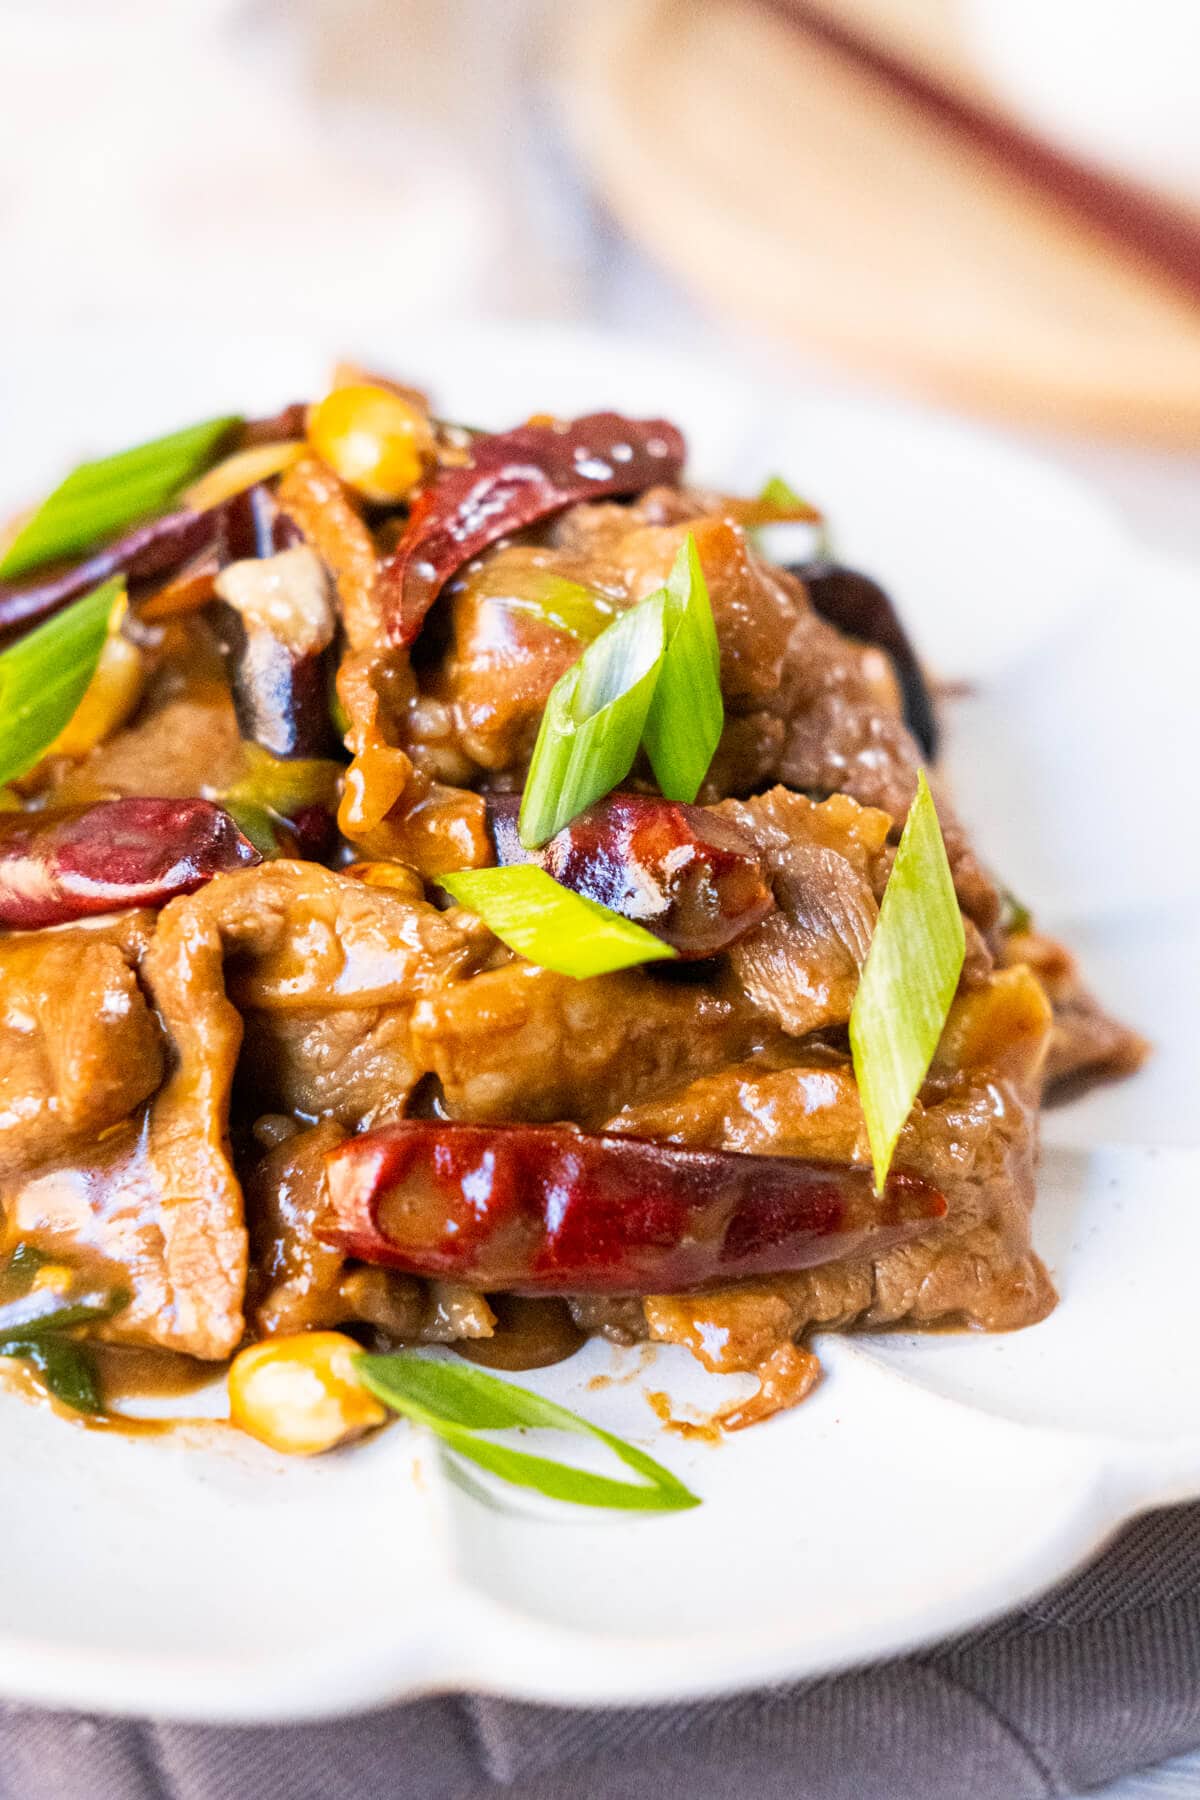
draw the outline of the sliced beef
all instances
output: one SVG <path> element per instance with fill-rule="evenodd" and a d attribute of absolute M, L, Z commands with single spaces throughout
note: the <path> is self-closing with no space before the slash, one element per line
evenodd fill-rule
<path fill-rule="evenodd" d="M 584 640 L 531 611 L 528 602 L 555 580 L 584 585 L 616 614 L 663 586 L 689 529 L 694 532 L 710 594 L 721 652 L 721 678 L 729 718 L 717 764 L 725 785 L 707 784 L 705 798 L 748 789 L 775 764 L 783 744 L 782 712 L 791 641 L 797 618 L 807 605 L 801 586 L 754 555 L 743 530 L 723 517 L 703 514 L 711 499 L 679 494 L 666 507 L 655 492 L 633 505 L 591 504 L 572 508 L 548 531 L 546 543 L 504 545 L 479 560 L 449 591 L 450 642 L 444 657 L 423 683 L 425 695 L 404 727 L 404 743 L 420 765 L 437 750 L 440 769 L 447 769 L 447 729 L 471 768 L 517 783 L 532 751 L 542 711 L 554 682 L 582 653 Z M 841 654 L 849 666 L 878 654 L 847 644 Z M 431 720 L 427 700 L 446 710 Z"/>
<path fill-rule="evenodd" d="M 349 1130 L 399 1117 L 422 1070 L 410 1047 L 409 1016 L 417 996 L 457 979 L 489 956 L 495 942 L 477 917 L 459 910 L 446 915 L 401 889 L 377 886 L 304 863 L 279 861 L 211 885 L 190 902 L 193 929 L 218 934 L 230 996 L 246 1020 L 246 1045 L 239 1070 L 239 1089 L 255 1111 L 274 1110 L 336 1120 Z"/>
<path fill-rule="evenodd" d="M 306 864 L 278 862 L 225 878 L 165 908 L 141 962 L 141 975 L 170 1042 L 172 1072 L 144 1110 L 135 1109 L 161 1075 L 161 1059 L 137 1082 L 133 1052 L 124 1058 L 132 1084 L 109 1098 L 96 1086 L 108 1132 L 81 1170 L 53 1167 L 6 1195 L 9 1231 L 76 1261 L 99 1262 L 133 1297 L 106 1333 L 118 1341 L 151 1344 L 213 1359 L 230 1354 L 242 1336 L 247 1253 L 242 1193 L 230 1156 L 228 1124 L 235 1069 L 257 1104 L 342 1118 L 350 1126 L 400 1110 L 417 1076 L 406 1027 L 413 996 L 426 984 L 446 980 L 492 946 L 489 933 L 467 915 L 448 917 L 399 890 L 380 888 Z M 305 1032 L 310 1052 L 317 1011 L 340 1028 L 339 1055 L 288 1060 Z M 241 1006 L 247 1011 L 254 1066 L 243 1056 Z M 87 935 L 71 932 L 74 964 Z M 98 1030 L 99 1005 L 84 1015 Z M 112 1038 L 114 1069 L 121 1043 Z"/>
<path fill-rule="evenodd" d="M 652 1296 L 643 1303 L 650 1337 L 684 1343 L 711 1368 L 757 1368 L 777 1344 L 815 1328 L 958 1324 L 997 1331 L 1034 1323 L 1054 1307 L 1054 1289 L 1030 1242 L 1030 1214 L 1034 1198 L 1035 1104 L 1010 1084 L 980 1079 L 959 1093 L 920 1106 L 902 1135 L 896 1157 L 940 1185 L 950 1206 L 946 1219 L 920 1238 L 874 1258 L 859 1259 L 698 1296 Z"/>
<path fill-rule="evenodd" d="M 136 967 L 153 927 L 152 914 L 126 914 L 118 921 L 15 935 L 0 940 L 0 1179 L 11 1178 L 90 1143 L 129 1115 L 160 1085 L 164 1064 L 162 1034 L 137 982 Z"/>
<path fill-rule="evenodd" d="M 697 1080 L 660 1098 L 629 1106 L 607 1121 L 604 1129 L 691 1147 L 849 1162 L 869 1161 L 869 1148 L 853 1073 L 846 1057 L 817 1048 L 802 1054 L 794 1045 L 783 1052 L 765 1052 Z"/>
<path fill-rule="evenodd" d="M 287 1011 L 247 1009 L 245 1044 L 241 1066 L 241 1083 L 252 1106 L 282 1107 L 300 1117 L 337 1120 L 347 1128 L 371 1128 L 401 1117 L 420 1073 L 410 1046 L 410 1003 L 376 1007 Z"/>
<path fill-rule="evenodd" d="M 793 695 L 777 775 L 788 786 L 813 793 L 845 793 L 866 806 L 890 813 L 897 838 L 915 794 L 922 757 L 919 747 L 902 721 L 846 688 L 832 687 L 809 695 L 802 689 Z M 995 927 L 999 914 L 999 898 L 994 882 L 979 862 L 945 795 L 938 793 L 938 814 L 961 908 L 986 933 Z M 805 641 L 815 636 L 837 637 L 832 629 L 815 620 L 797 637 L 796 656 L 803 662 Z"/>
<path fill-rule="evenodd" d="M 139 710 L 130 724 L 74 764 L 63 764 L 57 772 L 55 804 L 83 804 L 121 796 L 191 797 L 230 786 L 241 773 L 241 741 L 231 695 L 214 642 L 200 623 L 189 620 L 171 630 L 173 649 L 165 657 L 148 686 Z"/>
<path fill-rule="evenodd" d="M 798 610 L 805 605 L 801 586 L 753 554 L 743 530 L 724 517 L 704 514 L 704 500 L 683 496 L 665 524 L 656 494 L 633 506 L 595 505 L 575 508 L 561 519 L 553 534 L 553 543 L 585 571 L 582 578 L 632 603 L 648 596 L 664 584 L 689 530 L 695 538 L 714 613 L 721 653 L 721 683 L 728 707 L 735 713 L 751 711 L 780 693 L 790 641 Z"/>
<path fill-rule="evenodd" d="M 872 868 L 887 838 L 891 822 L 886 813 L 864 808 L 841 794 L 819 804 L 778 786 L 753 800 L 723 802 L 714 812 L 740 827 L 755 843 L 763 858 L 776 900 L 776 910 L 729 950 L 730 962 L 750 1001 L 791 1036 L 798 1036 L 847 1021 L 878 914 Z"/>
<path fill-rule="evenodd" d="M 322 1243 L 315 1233 L 324 1213 L 324 1156 L 344 1139 L 345 1132 L 329 1120 L 289 1138 L 262 1157 L 247 1173 L 245 1195 L 254 1269 L 248 1308 L 257 1332 L 262 1335 L 282 1334 L 339 1324 L 349 1312 L 340 1292 L 345 1260 L 339 1251 Z"/>
<path fill-rule="evenodd" d="M 740 1056 L 777 1035 L 756 1013 L 730 978 L 690 981 L 633 970 L 578 981 L 523 963 L 514 963 L 422 997 L 413 1012 L 413 1050 L 423 1069 L 437 1076 L 448 1116 L 466 1120 L 570 1121 L 594 1125 L 624 1105 L 664 1091 Z"/>
<path fill-rule="evenodd" d="M 683 1342 L 712 1369 L 759 1369 L 785 1344 L 809 1329 L 948 1323 L 1003 1330 L 1034 1322 L 1054 1306 L 1053 1288 L 1030 1243 L 1038 1084 L 1051 1024 L 1045 997 L 1023 970 L 995 975 L 988 990 L 959 996 L 946 1031 L 952 1053 L 934 1072 L 896 1148 L 896 1162 L 938 1184 L 950 1204 L 946 1218 L 913 1242 L 882 1254 L 694 1296 L 651 1296 L 644 1301 L 646 1328 L 652 1339 Z M 870 1161 L 864 1122 L 849 1062 L 829 1052 L 801 1053 L 787 1065 L 780 1050 L 695 1082 L 673 1096 L 619 1113 L 606 1127 L 684 1144 L 864 1163 Z M 772 1365 L 779 1395 L 786 1391 L 780 1365 Z"/>
<path fill-rule="evenodd" d="M 241 1034 L 240 1019 L 223 994 L 219 943 L 189 930 L 177 901 L 166 909 L 141 957 L 140 976 L 168 1038 L 171 1067 L 164 1085 L 156 1030 L 154 1070 L 143 1056 L 142 1076 L 113 1099 L 102 1136 L 91 1137 L 86 1158 L 68 1148 L 52 1163 L 25 1174 L 8 1186 L 4 1201 L 8 1233 L 128 1293 L 129 1303 L 102 1332 L 114 1341 L 180 1351 L 203 1359 L 229 1355 L 242 1337 L 246 1250 L 240 1187 L 230 1161 L 226 1137 L 229 1097 Z M 86 958 L 84 930 L 66 931 L 78 963 Z M 119 1009 L 129 1002 L 130 989 L 112 989 Z M 108 1046 L 119 1069 L 120 1043 Z"/>
<path fill-rule="evenodd" d="M 339 609 L 347 642 L 351 652 L 372 652 L 382 645 L 383 624 L 377 596 L 378 557 L 372 537 L 356 502 L 334 472 L 315 458 L 304 458 L 283 474 L 277 494 L 279 509 L 298 527 L 304 539 L 324 562 L 335 584 Z"/>
<path fill-rule="evenodd" d="M 1049 996 L 1053 1011 L 1053 1026 L 1045 1068 L 1045 1087 L 1052 1095 L 1057 1088 L 1066 1097 L 1092 1083 L 1121 1077 L 1138 1070 L 1150 1051 L 1145 1040 L 1110 1016 L 1083 985 L 1075 959 L 1059 942 L 1032 930 L 1006 936 L 1001 949 L 1001 961 L 1010 966 L 1031 968 Z"/>
<path fill-rule="evenodd" d="M 530 758 L 546 701 L 555 682 L 582 655 L 584 639 L 550 620 L 554 582 L 596 585 L 594 572 L 581 560 L 545 547 L 513 544 L 484 559 L 451 586 L 447 596 L 451 635 L 450 647 L 428 692 L 445 710 L 441 720 L 431 716 L 427 704 L 414 712 L 406 729 L 406 743 L 417 762 L 429 754 L 431 737 L 452 729 L 458 750 L 475 768 L 489 772 L 524 768 Z M 625 591 L 614 586 L 609 591 L 612 616 L 629 604 Z M 530 604 L 541 596 L 543 611 Z"/>

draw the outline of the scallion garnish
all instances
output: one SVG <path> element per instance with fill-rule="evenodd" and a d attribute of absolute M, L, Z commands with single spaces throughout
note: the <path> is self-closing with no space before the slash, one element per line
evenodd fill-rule
<path fill-rule="evenodd" d="M 237 780 L 225 789 L 207 788 L 204 795 L 222 806 L 265 860 L 280 856 L 280 841 L 274 827 L 310 807 L 323 807 L 332 814 L 336 811 L 339 783 L 343 771 L 342 764 L 324 758 L 282 758 L 274 755 L 249 739 L 242 742 L 242 771 Z"/>
<path fill-rule="evenodd" d="M 1031 930 L 1033 921 L 1030 909 L 1009 890 L 1002 888 L 1000 892 L 1000 908 L 999 929 L 1003 935 L 1023 934 Z"/>
<path fill-rule="evenodd" d="M 120 1290 L 75 1293 L 31 1287 L 26 1293 L 0 1306 L 0 1357 L 27 1361 L 39 1374 L 47 1390 L 61 1402 L 82 1413 L 93 1414 L 104 1411 L 94 1361 L 86 1345 L 60 1334 L 110 1317 L 128 1303 L 128 1295 Z M 15 1279 L 33 1282 L 45 1260 L 32 1246 L 19 1245 L 3 1271 L 6 1285 Z"/>
<path fill-rule="evenodd" d="M 768 477 L 760 491 L 759 498 L 762 502 L 787 510 L 805 508 L 809 505 L 782 475 L 776 473 Z"/>
<path fill-rule="evenodd" d="M 47 562 L 79 553 L 166 507 L 175 494 L 209 465 L 239 420 L 234 415 L 211 419 L 106 458 L 82 463 L 45 499 L 15 537 L 0 561 L 0 578 L 15 578 Z"/>
<path fill-rule="evenodd" d="M 450 1451 L 506 1482 L 570 1504 L 637 1511 L 673 1511 L 693 1508 L 701 1502 L 661 1464 L 625 1441 L 545 1398 L 470 1366 L 402 1353 L 360 1356 L 357 1360 L 360 1377 L 374 1395 L 395 1411 L 434 1432 Z M 614 1479 L 497 1443 L 478 1434 L 525 1429 L 553 1430 L 596 1439 L 642 1479 L 636 1482 Z"/>
<path fill-rule="evenodd" d="M 520 842 L 534 850 L 625 779 L 643 742 L 664 795 L 674 800 L 693 801 L 706 774 L 723 727 L 718 645 L 707 588 L 691 533 L 680 550 L 666 586 L 620 616 L 598 636 L 552 690 L 544 712 L 525 787 L 519 822 Z"/>
<path fill-rule="evenodd" d="M 0 1306 L 0 1354 L 8 1354 L 11 1343 L 62 1331 L 110 1317 L 128 1303 L 128 1295 L 119 1290 L 61 1294 L 51 1289 L 35 1289 Z"/>
<path fill-rule="evenodd" d="M 104 1412 L 104 1407 L 94 1360 L 86 1346 L 69 1339 L 47 1336 L 22 1340 L 7 1340 L 0 1348 L 0 1356 L 23 1360 L 38 1372 L 47 1391 L 62 1403 L 81 1413 L 92 1415 Z"/>
<path fill-rule="evenodd" d="M 16 778 L 35 765 L 73 716 L 94 674 L 107 636 L 112 609 L 124 596 L 124 578 L 114 577 L 43 623 L 0 653 L 0 784 Z"/>
<path fill-rule="evenodd" d="M 803 498 L 784 477 L 776 473 L 765 481 L 758 497 L 758 510 L 768 509 L 768 516 L 756 519 L 754 536 L 760 548 L 773 544 L 775 527 L 799 522 L 816 528 L 816 538 L 811 553 L 824 558 L 829 555 L 831 546 L 828 521 L 822 513 Z"/>
<path fill-rule="evenodd" d="M 528 849 L 538 848 L 577 815 L 617 786 L 627 775 L 635 760 L 661 667 L 664 647 L 664 595 L 659 593 L 622 614 L 589 645 L 581 658 L 554 684 L 545 709 L 526 782 L 519 820 L 520 841 Z"/>
<path fill-rule="evenodd" d="M 724 726 L 724 714 L 720 683 L 720 655 L 710 600 L 693 535 L 689 534 L 679 552 L 665 590 L 664 615 L 665 648 L 662 665 L 645 724 L 643 740 L 662 793 L 669 799 L 689 803 L 694 801 L 710 765 Z"/>
<path fill-rule="evenodd" d="M 899 1134 L 910 1114 L 940 1038 L 958 982 L 965 954 L 964 928 L 932 795 L 922 770 L 893 865 L 850 1016 L 849 1028 L 854 1070 L 870 1142 L 877 1192 L 883 1189 Z"/>
<path fill-rule="evenodd" d="M 555 629 L 576 637 L 585 642 L 592 642 L 615 619 L 615 608 L 608 598 L 592 589 L 549 570 L 530 571 L 523 576 L 520 593 L 504 594 L 501 603 L 505 610 L 533 617 Z"/>
<path fill-rule="evenodd" d="M 479 915 L 501 941 L 537 965 L 579 980 L 656 960 L 673 959 L 678 952 L 642 927 L 600 904 L 563 887 L 544 871 L 531 863 L 500 868 L 469 870 L 437 877 L 440 883 L 457 901 Z"/>

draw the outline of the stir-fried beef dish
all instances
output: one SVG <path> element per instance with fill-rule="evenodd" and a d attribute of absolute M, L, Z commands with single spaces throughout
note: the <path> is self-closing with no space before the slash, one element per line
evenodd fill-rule
<path fill-rule="evenodd" d="M 229 1361 L 233 1418 L 280 1448 L 318 1450 L 381 1423 L 385 1409 L 355 1378 L 356 1355 L 438 1344 L 511 1371 L 570 1354 L 587 1336 L 683 1344 L 710 1370 L 757 1374 L 760 1390 L 725 1420 L 745 1425 L 802 1399 L 819 1374 L 808 1339 L 818 1329 L 1030 1326 L 1056 1303 L 1031 1239 L 1039 1106 L 1053 1091 L 1133 1071 L 1145 1047 L 1090 999 L 1066 950 L 1043 936 L 978 854 L 936 771 L 937 701 L 884 588 L 815 551 L 814 510 L 777 480 L 749 501 L 689 485 L 681 431 L 666 419 L 540 416 L 495 434 L 446 423 L 416 390 L 350 369 L 321 401 L 264 420 L 218 419 L 81 469 L 10 530 L 0 558 L 0 1364 L 80 1418 L 102 1416 L 132 1352 L 192 1374 Z M 796 560 L 782 567 L 765 550 L 786 539 Z"/>

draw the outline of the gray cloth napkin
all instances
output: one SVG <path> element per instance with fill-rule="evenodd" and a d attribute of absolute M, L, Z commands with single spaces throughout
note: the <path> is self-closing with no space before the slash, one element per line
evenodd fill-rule
<path fill-rule="evenodd" d="M 1094 1564 L 1046 1596 L 998 1622 L 920 1653 L 850 1673 L 693 1705 L 594 1712 L 519 1704 L 471 1696 L 436 1698 L 329 1725 L 234 1729 L 113 1721 L 11 1708 L 0 1714 L 0 1800 L 481 1800 L 511 1792 L 526 1800 L 902 1800 L 1041 1800 L 1078 1791 L 1200 1745 L 1200 1504 L 1150 1514 L 1131 1524 Z"/>

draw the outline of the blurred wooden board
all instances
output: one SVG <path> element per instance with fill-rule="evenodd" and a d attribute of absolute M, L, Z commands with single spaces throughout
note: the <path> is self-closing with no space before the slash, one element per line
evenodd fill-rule
<path fill-rule="evenodd" d="M 830 49 L 749 0 L 607 0 L 603 7 L 573 9 L 562 30 L 563 116 L 605 200 L 644 248 L 710 301 L 864 372 L 879 374 L 952 402 L 1028 422 L 1177 444 L 1200 443 L 1200 308 L 1139 256 L 1116 247 L 1066 208 Z"/>

